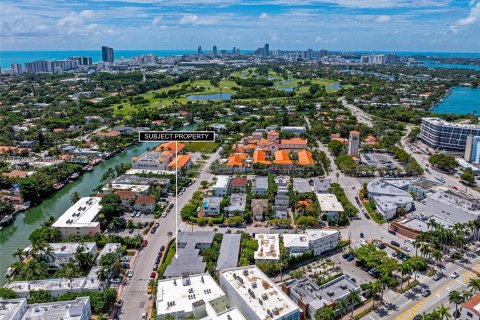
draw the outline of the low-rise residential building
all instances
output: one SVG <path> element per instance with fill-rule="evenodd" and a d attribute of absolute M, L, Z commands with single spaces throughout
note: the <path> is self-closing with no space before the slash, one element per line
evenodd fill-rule
<path fill-rule="evenodd" d="M 436 215 L 456 223 L 465 223 L 477 219 L 480 213 L 480 201 L 476 198 L 467 194 L 450 190 L 444 190 L 446 191 L 432 193 L 427 196 L 425 210 L 428 215 Z"/>
<path fill-rule="evenodd" d="M 185 145 L 185 144 L 173 141 L 169 141 L 171 142 L 167 142 L 163 143 L 156 147 L 155 151 L 160 152 L 168 151 L 173 153 L 176 154 L 180 154 L 184 153 Z"/>
<path fill-rule="evenodd" d="M 258 242 L 258 249 L 254 253 L 254 257 L 256 262 L 274 261 L 278 261 L 280 258 L 280 249 L 279 234 L 255 234 L 255 238 Z"/>
<path fill-rule="evenodd" d="M 151 213 L 155 211 L 156 203 L 156 199 L 150 196 L 140 195 L 136 198 L 134 205 L 134 209 L 145 213 Z"/>
<path fill-rule="evenodd" d="M 69 208 L 69 209 L 56 220 L 52 227 L 57 228 L 61 233 L 63 238 L 67 238 L 72 235 L 87 235 L 92 236 L 96 233 L 101 231 L 100 224 L 97 220 L 98 215 L 102 207 L 100 203 L 101 198 L 97 197 L 83 197 Z"/>
<path fill-rule="evenodd" d="M 205 272 L 206 264 L 199 252 L 207 248 L 210 248 L 213 242 L 214 232 L 179 232 L 177 242 L 178 250 L 177 252 L 178 258 L 172 260 L 172 262 L 167 267 L 164 273 L 164 278 L 172 278 L 181 276 L 185 273 L 192 274 L 197 274 Z"/>
<path fill-rule="evenodd" d="M 314 189 L 316 193 L 328 193 L 331 186 L 331 180 L 329 179 L 323 179 L 316 177 L 313 178 Z"/>
<path fill-rule="evenodd" d="M 322 193 L 316 193 L 316 196 L 319 203 L 322 214 L 327 216 L 328 218 L 333 219 L 338 219 L 340 215 L 344 210 L 344 209 L 342 205 L 338 200 L 334 194 Z"/>
<path fill-rule="evenodd" d="M 230 185 L 233 190 L 237 192 L 245 193 L 247 189 L 247 187 L 248 181 L 246 176 L 242 177 L 236 176 L 231 179 L 231 181 Z"/>
<path fill-rule="evenodd" d="M 229 216 L 232 216 L 245 213 L 246 207 L 246 202 L 247 198 L 246 194 L 234 193 L 230 195 L 230 203 L 229 205 L 225 210 Z"/>
<path fill-rule="evenodd" d="M 480 293 L 477 293 L 468 300 L 462 304 L 461 308 L 460 309 L 460 319 L 465 320 L 480 320 Z"/>
<path fill-rule="evenodd" d="M 180 276 L 158 281 L 156 303 L 157 319 L 163 320 L 167 315 L 171 315 L 177 319 L 186 319 L 190 317 L 201 320 L 246 320 L 238 309 L 230 304 L 224 292 L 210 275 L 207 273 L 192 275 L 185 273 Z"/>
<path fill-rule="evenodd" d="M 238 263 L 240 250 L 241 238 L 241 234 L 224 234 L 222 240 L 219 257 L 218 256 L 216 271 L 220 271 L 229 268 L 236 267 Z"/>
<path fill-rule="evenodd" d="M 318 310 L 327 307 L 333 307 L 343 300 L 348 303 L 350 308 L 355 306 L 350 304 L 348 297 L 352 291 L 359 292 L 361 288 L 357 285 L 349 278 L 343 275 L 323 285 L 319 286 L 314 281 L 309 278 L 305 277 L 301 279 L 294 279 L 286 281 L 282 286 L 282 290 L 300 307 L 305 318 L 312 318 Z"/>
<path fill-rule="evenodd" d="M 276 176 L 274 179 L 274 181 L 277 186 L 277 194 L 280 195 L 284 195 L 288 194 L 289 189 L 288 191 L 289 181 L 290 183 L 289 177 L 281 176 Z"/>
<path fill-rule="evenodd" d="M 281 289 L 256 266 L 241 267 L 226 269 L 220 272 L 219 276 L 220 280 L 220 286 L 226 294 L 231 305 L 237 307 L 244 317 L 250 320 L 263 320 L 267 319 L 274 320 L 300 320 L 300 309 Z"/>
<path fill-rule="evenodd" d="M 190 168 L 193 163 L 191 159 L 191 155 L 189 154 L 180 154 L 173 158 L 172 161 L 168 164 L 167 169 L 170 170 L 182 169 L 186 169 Z"/>
<path fill-rule="evenodd" d="M 395 184 L 396 179 L 379 179 L 370 181 L 367 185 L 368 196 L 375 202 L 376 206 L 377 212 L 384 216 L 385 220 L 390 220 L 395 217 L 400 209 L 402 209 L 408 212 L 414 208 L 413 198 L 409 192 L 403 190 L 400 186 Z M 403 183 L 403 180 L 398 179 L 399 183 Z"/>
<path fill-rule="evenodd" d="M 289 214 L 289 211 L 288 206 L 284 206 L 282 205 L 276 206 L 277 205 L 273 206 L 272 205 L 273 217 L 279 219 L 284 219 L 288 218 Z"/>
<path fill-rule="evenodd" d="M 63 267 L 69 260 L 74 258 L 77 250 L 83 250 L 84 253 L 90 253 L 96 255 L 97 247 L 95 242 L 91 242 L 81 243 L 72 242 L 70 243 L 48 243 L 47 246 L 49 249 L 47 254 L 41 251 L 33 254 L 37 257 L 43 257 L 46 261 L 50 270 L 57 270 Z M 30 246 L 24 250 L 30 252 L 32 247 Z"/>
<path fill-rule="evenodd" d="M 284 246 L 287 251 L 290 255 L 298 255 L 310 250 L 317 256 L 325 252 L 337 248 L 339 234 L 337 230 L 329 229 L 307 229 L 304 234 L 293 234 L 285 233 L 283 236 L 283 240 Z"/>
<path fill-rule="evenodd" d="M 216 175 L 216 180 L 215 184 L 212 188 L 214 195 L 219 197 L 223 197 L 227 195 L 230 185 L 230 177 L 228 176 L 222 175 L 218 175 L 217 177 Z"/>
<path fill-rule="evenodd" d="M 118 190 L 120 191 L 116 191 L 113 193 L 117 195 L 120 197 L 122 205 L 126 207 L 131 207 L 131 204 L 134 203 L 134 202 L 136 198 L 136 193 L 133 191 L 126 191 Z"/>
<path fill-rule="evenodd" d="M 167 170 L 168 166 L 171 162 L 174 156 L 173 152 L 167 151 L 159 152 L 153 151 L 149 151 L 142 154 L 141 156 L 132 158 L 132 169 L 151 170 Z"/>
<path fill-rule="evenodd" d="M 215 216 L 220 215 L 221 211 L 221 203 L 223 199 L 222 197 L 205 197 L 203 200 L 203 210 L 205 215 L 211 215 Z"/>
<path fill-rule="evenodd" d="M 266 176 L 255 176 L 253 188 L 253 193 L 255 193 L 259 195 L 264 195 L 267 193 L 268 189 L 268 177 Z"/>
<path fill-rule="evenodd" d="M 282 126 L 280 129 L 281 132 L 288 132 L 292 133 L 296 135 L 298 135 L 306 133 L 306 127 L 304 126 Z"/>
<path fill-rule="evenodd" d="M 288 206 L 289 204 L 289 196 L 287 195 L 277 195 L 275 196 L 274 205 L 277 206 Z"/>
<path fill-rule="evenodd" d="M 91 319 L 92 313 L 89 297 L 79 297 L 74 300 L 43 303 L 27 304 L 27 298 L 5 299 L 7 300 L 0 299 L 0 319 L 5 320 L 44 320 L 48 319 L 77 320 L 87 320 Z"/>
<path fill-rule="evenodd" d="M 117 191 L 126 191 L 133 192 L 136 194 L 134 195 L 143 194 L 147 194 L 149 193 L 151 189 L 150 185 L 145 185 L 125 184 L 109 183 L 102 188 L 102 193 L 107 194 Z"/>
<path fill-rule="evenodd" d="M 97 265 L 100 265 L 100 262 L 103 256 L 104 256 L 107 254 L 114 252 L 121 256 L 122 254 L 122 247 L 121 243 L 107 243 L 102 249 L 98 255 L 96 261 Z"/>
<path fill-rule="evenodd" d="M 268 200 L 266 199 L 252 199 L 251 206 L 252 214 L 255 220 L 258 221 L 263 221 L 268 209 Z"/>
<path fill-rule="evenodd" d="M 304 178 L 293 178 L 293 187 L 295 192 L 299 194 L 303 194 L 312 192 L 312 189 L 310 185 L 308 180 Z"/>

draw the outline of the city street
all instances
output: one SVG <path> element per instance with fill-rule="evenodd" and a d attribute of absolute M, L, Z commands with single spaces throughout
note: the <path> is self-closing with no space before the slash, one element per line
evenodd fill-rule
<path fill-rule="evenodd" d="M 173 201 L 174 206 L 167 217 L 158 219 L 160 226 L 155 234 L 148 233 L 144 238 L 148 241 L 148 246 L 140 250 L 132 269 L 135 272 L 132 278 L 128 280 L 119 298 L 124 300 L 124 304 L 118 318 L 127 320 L 140 318 L 142 313 L 148 311 L 147 301 L 151 301 L 152 297 L 148 297 L 147 288 L 151 272 L 153 272 L 153 266 L 159 250 L 162 245 L 166 246 L 169 240 L 168 232 L 172 232 L 175 237 L 176 227 L 175 211 L 176 213 L 175 201 Z M 213 176 L 207 171 L 213 161 L 219 159 L 219 149 L 217 152 L 211 155 L 204 165 L 200 170 L 200 174 L 196 179 L 195 183 L 188 187 L 183 194 L 178 197 L 178 214 L 187 202 L 193 197 L 193 193 L 198 190 L 201 181 L 205 180 L 210 181 Z M 179 228 L 184 230 L 188 228 L 188 225 L 180 224 L 181 220 L 178 216 Z"/>

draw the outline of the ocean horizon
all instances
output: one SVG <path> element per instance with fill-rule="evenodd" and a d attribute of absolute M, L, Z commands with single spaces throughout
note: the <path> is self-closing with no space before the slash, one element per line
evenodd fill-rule
<path fill-rule="evenodd" d="M 3 69 L 10 69 L 11 64 L 18 63 L 24 65 L 25 63 L 37 60 L 57 60 L 66 59 L 73 56 L 91 56 L 93 63 L 97 63 L 101 61 L 101 50 L 60 50 L 58 51 L 0 51 L 0 67 Z M 453 57 L 476 58 L 480 58 L 480 53 L 452 52 L 415 52 L 375 51 L 360 51 L 348 51 L 358 54 L 367 54 L 371 53 L 380 54 L 394 53 L 400 56 L 442 57 Z M 115 60 L 123 59 L 130 59 L 131 57 L 146 54 L 153 54 L 162 57 L 189 54 L 195 54 L 197 50 L 114 50 Z M 240 51 L 244 53 L 251 53 L 250 48 Z M 331 53 L 340 53 L 345 51 L 332 50 Z M 211 52 L 211 50 L 204 50 L 205 54 Z M 299 50 L 281 50 L 284 51 L 301 51 Z"/>

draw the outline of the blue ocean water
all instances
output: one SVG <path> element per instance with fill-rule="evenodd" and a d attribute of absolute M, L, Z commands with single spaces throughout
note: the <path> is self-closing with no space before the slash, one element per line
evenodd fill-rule
<path fill-rule="evenodd" d="M 473 111 L 476 111 L 476 115 L 480 115 L 480 88 L 462 87 L 455 87 L 447 97 L 433 108 L 432 112 L 446 114 L 452 113 L 455 114 L 473 114 Z"/>
<path fill-rule="evenodd" d="M 101 50 L 77 50 L 75 51 L 0 51 L 0 65 L 2 69 L 9 69 L 11 64 L 16 63 L 25 64 L 23 63 L 39 60 L 48 60 L 65 59 L 74 56 L 91 56 L 94 64 L 101 61 Z M 159 56 L 170 56 L 196 53 L 196 50 L 114 50 L 115 60 L 119 60 L 122 56 L 126 59 L 144 54 L 153 54 Z"/>
<path fill-rule="evenodd" d="M 16 63 L 25 64 L 23 63 L 39 60 L 43 60 L 64 59 L 73 56 L 91 56 L 94 63 L 101 61 L 101 50 L 85 50 L 63 51 L 0 51 L 0 67 L 3 69 L 9 69 L 11 64 Z M 125 59 L 144 54 L 154 54 L 158 56 L 168 56 L 197 53 L 197 50 L 114 50 L 115 58 L 117 60 L 123 56 Z M 394 52 L 401 56 L 443 57 L 455 57 L 480 58 L 480 53 L 464 53 L 442 52 Z M 355 53 L 362 54 L 367 54 L 372 52 L 362 51 L 355 51 Z M 385 51 L 375 51 L 375 53 L 392 53 Z M 339 51 L 331 51 L 331 53 L 342 53 Z M 242 50 L 242 52 L 250 52 L 250 50 Z"/>

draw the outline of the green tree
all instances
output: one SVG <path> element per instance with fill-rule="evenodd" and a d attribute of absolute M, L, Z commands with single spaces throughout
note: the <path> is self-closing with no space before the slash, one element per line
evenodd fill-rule
<path fill-rule="evenodd" d="M 70 202 L 73 204 L 79 201 L 81 197 L 80 196 L 79 192 L 76 191 L 72 193 L 70 197 Z"/>
<path fill-rule="evenodd" d="M 453 304 L 455 304 L 455 313 L 458 314 L 458 304 L 462 303 L 463 300 L 464 302 L 462 295 L 459 291 L 455 290 L 451 290 L 449 294 L 449 302 Z"/>
<path fill-rule="evenodd" d="M 350 291 L 350 292 L 348 296 L 347 295 L 347 300 L 350 305 L 352 305 L 351 316 L 352 320 L 353 318 L 353 312 L 355 308 L 354 306 L 355 306 L 361 302 L 361 298 L 359 293 L 357 291 L 351 290 Z"/>
<path fill-rule="evenodd" d="M 315 320 L 334 320 L 336 319 L 336 315 L 335 310 L 331 307 L 324 307 L 322 308 L 317 310 L 315 314 Z"/>
<path fill-rule="evenodd" d="M 460 179 L 468 184 L 473 184 L 475 181 L 475 177 L 471 169 L 470 170 L 466 169 L 460 176 Z"/>
<path fill-rule="evenodd" d="M 15 209 L 15 207 L 8 201 L 6 201 L 0 200 L 0 218 L 14 213 Z"/>
<path fill-rule="evenodd" d="M 8 288 L 0 288 L 0 298 L 7 299 L 12 299 L 16 298 L 16 294 L 15 293 L 12 289 Z"/>
<path fill-rule="evenodd" d="M 19 262 L 21 262 L 23 259 L 25 255 L 25 253 L 22 248 L 17 248 L 15 252 L 13 253 L 12 254 L 13 257 L 17 257 L 19 258 Z"/>

